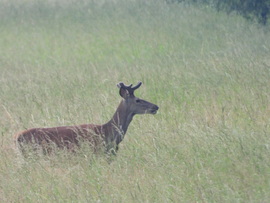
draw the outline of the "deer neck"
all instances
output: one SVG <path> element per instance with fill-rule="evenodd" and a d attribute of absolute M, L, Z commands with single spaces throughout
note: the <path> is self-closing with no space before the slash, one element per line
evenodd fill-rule
<path fill-rule="evenodd" d="M 110 138 L 110 142 L 115 141 L 117 145 L 123 140 L 124 136 L 126 133 L 129 125 L 134 115 L 133 113 L 129 111 L 128 106 L 125 102 L 126 101 L 122 100 L 113 116 L 111 120 L 106 124 L 110 130 L 109 134 Z"/>

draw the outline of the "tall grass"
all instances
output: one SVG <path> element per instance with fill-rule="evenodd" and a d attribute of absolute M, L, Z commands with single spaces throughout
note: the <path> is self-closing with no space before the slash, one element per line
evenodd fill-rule
<path fill-rule="evenodd" d="M 268 202 L 270 198 L 270 104 L 270 37 L 268 28 L 262 28 L 235 15 L 228 16 L 207 8 L 198 8 L 181 4 L 167 4 L 162 1 L 52 1 L 16 0 L 8 1 L 0 0 L 0 116 L 0 202 L 7 202 L 263 202 Z M 115 84 L 121 80 L 128 84 L 143 81 L 144 85 L 136 92 L 138 96 L 159 105 L 160 109 L 156 116 L 146 115 L 135 117 L 115 159 L 109 164 L 102 155 L 93 156 L 86 146 L 77 154 L 70 154 L 64 151 L 52 156 L 22 160 L 13 150 L 13 134 L 25 128 L 81 124 L 86 123 L 104 123 L 110 119 L 121 99 Z"/>

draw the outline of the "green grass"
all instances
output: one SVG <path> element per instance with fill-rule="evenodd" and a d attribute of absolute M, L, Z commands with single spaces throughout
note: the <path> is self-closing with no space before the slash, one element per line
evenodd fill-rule
<path fill-rule="evenodd" d="M 268 202 L 270 198 L 270 44 L 269 27 L 263 28 L 256 24 L 252 24 L 235 15 L 228 16 L 206 7 L 201 8 L 179 4 L 167 4 L 161 1 L 126 1 L 122 0 L 110 1 L 20 1 L 16 0 L 8 1 L 0 0 L 0 164 L 0 202 Z M 13 134 L 26 128 L 94 123 L 104 123 L 110 119 L 121 99 L 115 84 L 120 81 L 136 84 L 139 80 L 144 83 L 136 95 L 160 106 L 158 115 L 148 115 L 136 116 L 130 126 L 116 158 L 109 164 L 103 155 L 91 155 L 91 151 L 86 146 L 77 154 L 70 154 L 64 151 L 48 157 L 33 158 L 26 161 L 17 156 L 13 149 Z"/>

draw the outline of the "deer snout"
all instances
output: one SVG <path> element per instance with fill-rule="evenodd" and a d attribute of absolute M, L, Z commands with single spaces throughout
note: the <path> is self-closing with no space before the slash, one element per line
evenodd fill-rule
<path fill-rule="evenodd" d="M 156 114 L 159 108 L 157 105 L 155 105 L 151 108 L 150 113 L 152 114 Z"/>

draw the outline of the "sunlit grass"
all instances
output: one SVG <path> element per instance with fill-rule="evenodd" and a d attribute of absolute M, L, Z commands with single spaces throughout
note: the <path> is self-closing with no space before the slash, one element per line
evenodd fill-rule
<path fill-rule="evenodd" d="M 234 15 L 228 16 L 214 11 L 209 8 L 197 8 L 181 4 L 167 4 L 161 1 L 17 1 L 0 1 L 0 158 L 0 202 L 191 202 L 269 202 L 270 170 L 269 150 L 270 118 L 269 92 L 270 86 L 270 37 L 268 30 Z M 120 81 L 127 83 L 143 82 L 136 95 L 160 106 L 158 115 L 142 115 L 134 117 L 116 158 L 109 163 L 104 155 L 93 155 L 88 147 L 83 147 L 79 153 L 71 154 L 63 151 L 47 157 L 31 158 L 26 161 L 20 158 L 13 149 L 13 136 L 16 132 L 27 128 L 49 126 L 72 125 L 86 123 L 105 123 L 110 119 L 121 99 L 116 84 Z"/>

